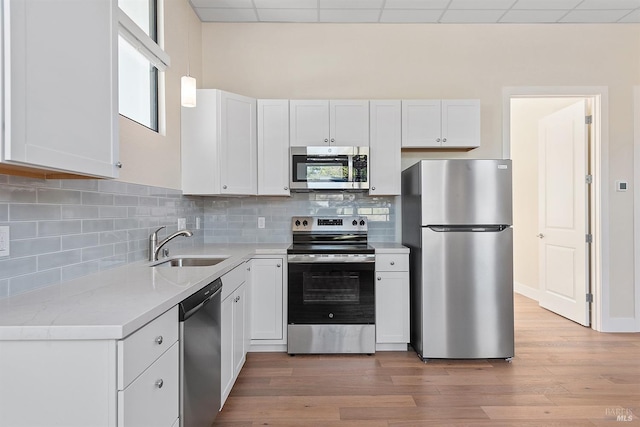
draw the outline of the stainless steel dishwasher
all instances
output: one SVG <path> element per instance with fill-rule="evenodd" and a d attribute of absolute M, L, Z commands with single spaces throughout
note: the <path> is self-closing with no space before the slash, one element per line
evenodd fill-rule
<path fill-rule="evenodd" d="M 199 427 L 210 426 L 216 417 L 221 405 L 221 295 L 222 281 L 217 279 L 179 304 L 180 338 L 180 370 L 181 374 L 180 389 L 180 427 Z"/>

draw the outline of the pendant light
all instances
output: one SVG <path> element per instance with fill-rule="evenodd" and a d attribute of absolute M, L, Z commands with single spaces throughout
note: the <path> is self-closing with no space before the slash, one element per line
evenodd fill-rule
<path fill-rule="evenodd" d="M 190 40 L 189 36 L 188 13 L 187 9 L 187 23 L 186 27 L 187 35 L 187 75 L 181 77 L 181 105 L 184 107 L 196 107 L 196 79 L 190 76 L 190 59 L 189 44 Z"/>

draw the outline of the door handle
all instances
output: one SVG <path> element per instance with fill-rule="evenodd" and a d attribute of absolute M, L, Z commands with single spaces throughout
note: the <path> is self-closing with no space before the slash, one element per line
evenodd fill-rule
<path fill-rule="evenodd" d="M 543 239 L 545 237 L 544 234 L 540 233 L 536 235 L 538 236 L 537 237 L 541 239 Z"/>

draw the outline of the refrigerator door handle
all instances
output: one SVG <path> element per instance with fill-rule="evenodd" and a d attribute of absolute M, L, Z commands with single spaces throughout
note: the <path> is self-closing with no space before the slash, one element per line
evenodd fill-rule
<path fill-rule="evenodd" d="M 428 226 L 428 228 L 435 232 L 500 232 L 504 230 L 510 226 L 508 225 L 493 225 L 489 226 L 481 225 L 476 226 Z"/>

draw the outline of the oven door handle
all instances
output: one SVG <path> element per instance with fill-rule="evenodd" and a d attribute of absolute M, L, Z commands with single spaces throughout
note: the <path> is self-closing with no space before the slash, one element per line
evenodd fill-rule
<path fill-rule="evenodd" d="M 288 263 L 375 263 L 375 254 L 288 254 Z"/>

